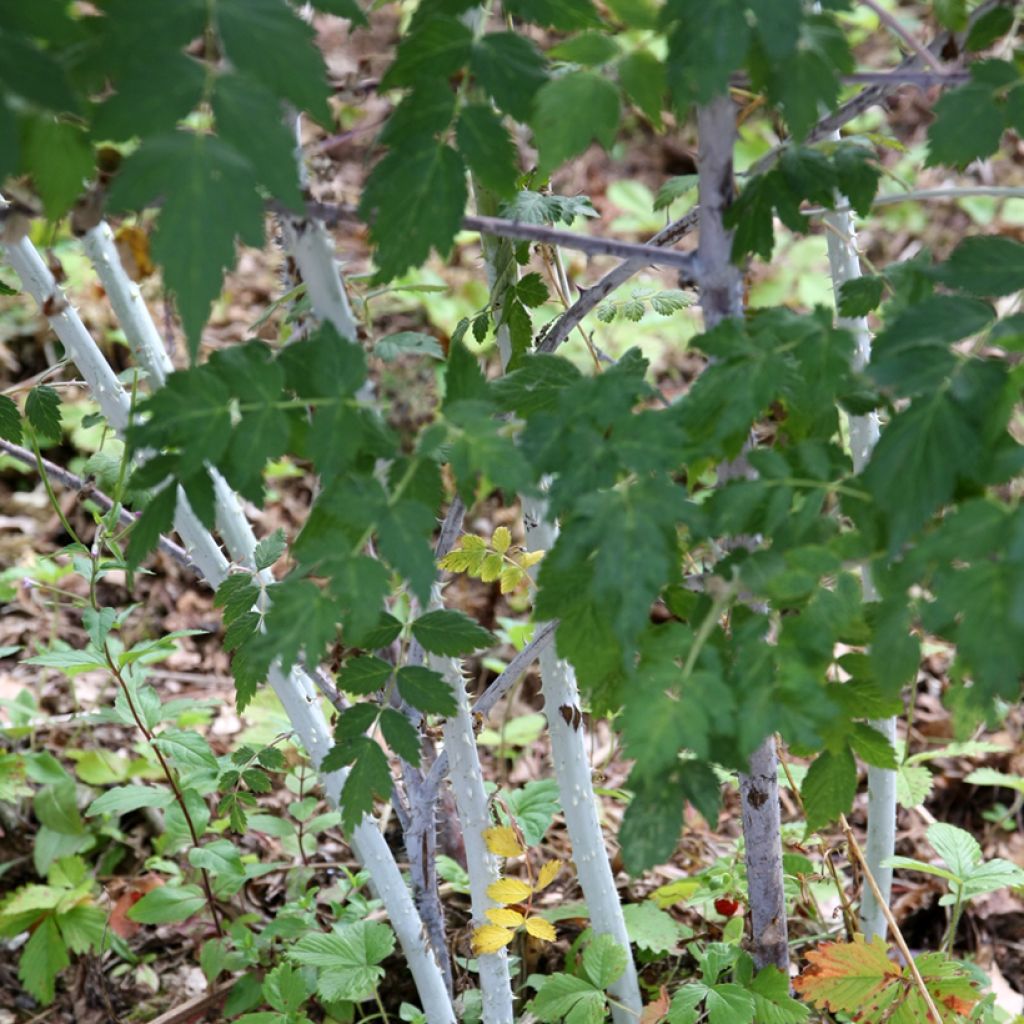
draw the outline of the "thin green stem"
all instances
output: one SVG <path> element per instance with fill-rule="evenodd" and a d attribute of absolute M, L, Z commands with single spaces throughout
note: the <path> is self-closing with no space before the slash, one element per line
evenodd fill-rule
<path fill-rule="evenodd" d="M 28 431 L 29 438 L 32 450 L 35 456 L 37 470 L 50 503 L 57 515 L 65 531 L 77 545 L 86 548 L 86 546 L 67 519 L 59 503 L 48 476 L 37 438 L 34 431 Z"/>

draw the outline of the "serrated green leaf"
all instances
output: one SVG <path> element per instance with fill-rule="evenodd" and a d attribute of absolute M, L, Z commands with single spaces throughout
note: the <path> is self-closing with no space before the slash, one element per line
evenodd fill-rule
<path fill-rule="evenodd" d="M 269 593 L 271 604 L 264 618 L 265 632 L 254 638 L 250 646 L 271 652 L 273 656 L 279 659 L 283 670 L 287 671 L 303 656 L 311 663 L 319 662 L 335 638 L 338 622 L 338 611 L 336 603 L 310 580 L 288 579 L 272 587 Z"/>
<path fill-rule="evenodd" d="M 404 760 L 415 767 L 420 761 L 420 734 L 402 712 L 388 708 L 382 711 L 379 722 L 382 734 L 389 747 Z"/>
<path fill-rule="evenodd" d="M 507 7 L 510 13 L 539 25 L 564 30 L 589 27 L 598 23 L 598 19 L 590 0 L 508 0 Z"/>
<path fill-rule="evenodd" d="M 547 51 L 548 57 L 585 66 L 595 66 L 607 63 L 615 58 L 620 52 L 618 46 L 612 37 L 597 31 L 586 31 L 559 43 Z"/>
<path fill-rule="evenodd" d="M 393 149 L 371 172 L 360 202 L 360 215 L 372 224 L 371 236 L 377 247 L 376 259 L 380 278 L 390 279 L 426 261 L 432 247 L 446 257 L 460 228 L 467 198 L 464 164 L 458 154 L 448 146 L 418 141 L 414 146 Z M 403 203 L 394 203 L 393 197 L 403 195 Z"/>
<path fill-rule="evenodd" d="M 198 105 L 206 80 L 206 67 L 198 61 L 178 52 L 157 50 L 148 63 L 136 65 L 117 80 L 117 92 L 99 106 L 92 121 L 92 136 L 96 139 L 120 140 L 170 131 Z M 161 81 L 162 87 L 158 89 L 152 87 L 153 81 Z"/>
<path fill-rule="evenodd" d="M 956 167 L 964 167 L 972 160 L 989 156 L 997 150 L 1004 130 L 1003 114 L 994 101 L 992 87 L 983 84 L 972 83 L 958 89 L 947 91 L 936 103 L 934 109 L 936 120 L 928 127 L 928 152 L 926 162 L 928 166 L 946 164 Z"/>
<path fill-rule="evenodd" d="M 254 564 L 258 570 L 269 569 L 284 553 L 287 547 L 287 543 L 283 529 L 279 528 L 270 535 L 258 542 L 254 550 Z"/>
<path fill-rule="evenodd" d="M 386 361 L 391 361 L 403 355 L 426 355 L 440 360 L 444 360 L 444 353 L 439 341 L 435 336 L 421 332 L 403 331 L 385 337 L 379 340 L 374 347 L 374 353 Z"/>
<path fill-rule="evenodd" d="M 583 955 L 583 968 L 593 985 L 602 991 L 612 985 L 622 974 L 626 967 L 628 955 L 628 951 L 624 949 L 609 934 L 602 934 L 595 937 L 585 949 Z"/>
<path fill-rule="evenodd" d="M 512 195 L 518 173 L 516 148 L 499 118 L 489 106 L 482 104 L 469 104 L 461 110 L 456 128 L 456 134 L 460 152 L 477 180 L 499 196 Z"/>
<path fill-rule="evenodd" d="M 352 742 L 356 755 L 348 774 L 340 798 L 343 828 L 350 830 L 360 823 L 364 816 L 372 813 L 374 795 L 386 799 L 391 793 L 392 781 L 387 758 L 378 744 L 368 737 L 362 737 Z M 326 758 L 322 767 L 330 768 Z"/>
<path fill-rule="evenodd" d="M 548 82 L 537 91 L 530 123 L 539 152 L 538 165 L 539 174 L 546 175 L 570 158 L 579 155 L 595 140 L 607 148 L 612 145 L 618 127 L 620 110 L 618 92 L 615 86 L 599 74 L 589 71 L 575 71 Z M 575 111 L 573 118 L 565 118 L 566 111 Z"/>
<path fill-rule="evenodd" d="M 93 173 L 93 154 L 84 132 L 79 126 L 63 121 L 58 121 L 48 115 L 40 114 L 23 120 L 23 132 L 21 142 L 22 166 L 32 177 L 47 217 L 51 220 L 57 220 L 69 210 L 75 200 L 84 190 L 86 181 Z"/>
<path fill-rule="evenodd" d="M 838 311 L 840 316 L 853 318 L 865 316 L 880 304 L 884 290 L 884 279 L 870 274 L 844 282 L 840 289 Z"/>
<path fill-rule="evenodd" d="M 537 1019 L 547 1024 L 554 1024 L 564 1020 L 569 1024 L 599 1024 L 604 1020 L 607 1006 L 604 993 L 582 978 L 559 973 L 544 977 L 536 995 L 527 1008 Z"/>
<path fill-rule="evenodd" d="M 227 57 L 240 72 L 259 81 L 274 95 L 290 101 L 300 110 L 307 112 L 325 126 L 331 124 L 331 114 L 327 101 L 328 89 L 323 61 L 314 44 L 314 31 L 282 0 L 218 0 L 213 12 Z"/>
<path fill-rule="evenodd" d="M 532 308 L 540 307 L 549 297 L 549 291 L 540 274 L 536 272 L 532 272 L 523 276 L 515 285 L 515 295 L 523 305 Z"/>
<path fill-rule="evenodd" d="M 319 989 L 325 998 L 358 1001 L 372 996 L 383 976 L 383 969 L 378 966 L 394 949 L 394 934 L 388 926 L 378 922 L 361 921 L 343 925 L 336 925 L 331 933 L 303 935 L 289 950 L 289 957 L 298 963 L 319 968 Z"/>
<path fill-rule="evenodd" d="M 640 903 L 623 906 L 623 913 L 628 934 L 631 942 L 641 948 L 656 954 L 663 955 L 676 949 L 680 936 L 680 927 L 672 917 L 649 900 Z"/>
<path fill-rule="evenodd" d="M 539 845 L 560 809 L 560 801 L 557 783 L 552 779 L 541 779 L 528 782 L 524 786 L 509 790 L 504 796 L 510 810 L 521 830 L 526 844 L 531 847 Z"/>
<path fill-rule="evenodd" d="M 53 1002 L 56 976 L 70 963 L 66 947 L 53 916 L 47 914 L 35 929 L 23 949 L 18 964 L 18 976 L 27 992 L 44 1004 Z"/>
<path fill-rule="evenodd" d="M 925 765 L 908 764 L 904 762 L 899 767 L 897 771 L 897 798 L 900 805 L 908 809 L 917 807 L 924 803 L 931 792 L 933 784 L 932 772 Z"/>
<path fill-rule="evenodd" d="M 662 128 L 661 114 L 664 106 L 668 85 L 666 70 L 664 64 L 645 48 L 628 54 L 618 62 L 617 67 L 620 84 L 628 97 L 643 113 L 657 130 Z M 661 187 L 654 205 L 656 211 L 669 204 L 658 205 L 665 185 Z"/>
<path fill-rule="evenodd" d="M 429 542 L 435 523 L 434 512 L 418 501 L 401 501 L 387 509 L 378 525 L 378 542 L 381 553 L 388 562 L 408 579 L 413 591 L 425 605 L 428 601 L 431 587 L 436 575 L 433 551 Z"/>
<path fill-rule="evenodd" d="M 759 971 L 747 987 L 754 1000 L 755 1020 L 762 1024 L 802 1024 L 809 1018 L 809 1009 L 790 996 L 789 978 L 775 966 L 767 966 Z"/>
<path fill-rule="evenodd" d="M 61 435 L 61 422 L 60 397 L 56 390 L 46 385 L 40 385 L 30 389 L 26 402 L 25 411 L 26 417 L 35 432 L 45 438 L 53 440 L 59 439 Z"/>
<path fill-rule="evenodd" d="M 312 0 L 312 6 L 318 10 L 351 20 L 354 25 L 364 25 L 368 24 L 366 16 L 356 0 Z"/>
<path fill-rule="evenodd" d="M 127 916 L 133 920 L 145 924 L 161 924 L 181 922 L 199 912 L 206 904 L 205 898 L 199 887 L 192 885 L 181 886 L 165 885 L 148 892 L 128 910 Z"/>
<path fill-rule="evenodd" d="M 217 761 L 205 739 L 198 732 L 176 729 L 168 729 L 160 734 L 152 741 L 176 767 L 183 771 L 204 771 L 213 772 L 217 770 Z"/>
<path fill-rule="evenodd" d="M 304 209 L 294 153 L 295 139 L 284 122 L 280 97 L 263 86 L 257 78 L 236 73 L 218 75 L 212 99 L 218 135 L 250 161 L 259 181 L 277 198 L 299 213 Z M 256 124 L 260 126 L 258 131 L 252 130 Z"/>
<path fill-rule="evenodd" d="M 981 296 L 1000 296 L 1012 293 L 1024 288 L 1024 245 L 1014 239 L 998 236 L 977 236 L 965 239 L 958 245 L 947 262 L 934 270 L 933 275 L 947 285 Z"/>
<path fill-rule="evenodd" d="M 683 175 L 670 178 L 660 186 L 654 200 L 653 208 L 655 212 L 668 208 L 676 201 L 689 193 L 695 193 L 699 180 L 697 175 Z"/>
<path fill-rule="evenodd" d="M 437 654 L 451 656 L 469 653 L 491 645 L 494 641 L 494 635 L 464 613 L 456 610 L 436 610 L 426 613 L 415 620 L 412 626 L 413 635 L 427 651 Z"/>
<path fill-rule="evenodd" d="M 255 247 L 263 243 L 263 204 L 255 189 L 256 180 L 250 163 L 223 142 L 211 136 L 176 132 L 146 139 L 140 148 L 126 159 L 112 187 L 109 200 L 116 209 L 140 209 L 162 195 L 164 201 L 151 244 L 152 257 L 162 266 L 166 285 L 174 292 L 193 358 L 196 354 L 212 300 L 220 293 L 224 270 L 235 264 L 235 238 Z M 257 0 L 262 4 L 278 0 Z"/>
<path fill-rule="evenodd" d="M 845 748 L 838 752 L 825 751 L 818 756 L 809 768 L 800 792 L 805 806 L 808 832 L 812 832 L 837 819 L 839 815 L 849 812 L 856 791 L 857 779 L 856 763 L 849 749 Z"/>
<path fill-rule="evenodd" d="M 282 963 L 268 974 L 263 983 L 262 990 L 264 997 L 273 1008 L 283 1014 L 295 1014 L 305 1002 L 309 994 L 303 974 L 289 964 Z"/>
<path fill-rule="evenodd" d="M 259 596 L 260 591 L 253 581 L 252 576 L 247 573 L 235 573 L 227 576 L 217 589 L 214 600 L 214 606 L 223 608 L 225 623 L 230 624 L 243 615 L 251 611 Z"/>
<path fill-rule="evenodd" d="M 0 81 L 5 85 L 5 91 L 21 97 L 30 103 L 56 113 L 78 111 L 79 103 L 69 84 L 65 70 L 52 55 L 41 48 L 33 41 L 25 36 L 6 31 L 0 34 Z M 5 10 L 5 23 L 10 14 Z"/>
<path fill-rule="evenodd" d="M 127 562 L 133 566 L 138 566 L 146 555 L 155 548 L 161 535 L 171 529 L 177 504 L 177 487 L 173 484 L 169 484 L 151 497 L 144 510 L 132 527 L 125 555 Z"/>
<path fill-rule="evenodd" d="M 338 688 L 343 692 L 361 695 L 368 695 L 379 689 L 392 675 L 394 667 L 384 660 L 372 655 L 364 655 L 348 661 L 338 676 L 337 681 Z"/>
<path fill-rule="evenodd" d="M 450 716 L 455 713 L 457 705 L 449 683 L 437 672 L 422 666 L 404 666 L 398 670 L 396 678 L 399 692 L 404 700 L 413 707 L 425 713 L 433 713 Z"/>
<path fill-rule="evenodd" d="M 547 79 L 544 59 L 532 40 L 512 32 L 486 34 L 474 43 L 470 60 L 471 71 L 499 108 L 521 122 L 526 122 L 530 115 L 533 97 Z"/>
<path fill-rule="evenodd" d="M 383 88 L 413 85 L 425 79 L 449 77 L 462 68 L 469 58 L 473 40 L 471 30 L 457 18 L 439 14 L 432 14 L 414 23 L 412 28 L 399 44 L 396 58 L 385 74 L 382 84 Z"/>
<path fill-rule="evenodd" d="M 726 91 L 730 75 L 741 65 L 749 44 L 750 30 L 743 4 L 736 0 L 714 0 L 710 4 L 698 0 L 673 0 L 664 13 L 663 20 L 671 22 L 668 37 L 668 82 L 677 106 L 685 112 L 693 103 L 707 103 L 714 95 Z"/>
<path fill-rule="evenodd" d="M 854 723 L 848 739 L 853 750 L 863 761 L 872 766 L 895 770 L 897 766 L 896 756 L 891 744 L 885 736 L 876 729 L 863 723 Z"/>

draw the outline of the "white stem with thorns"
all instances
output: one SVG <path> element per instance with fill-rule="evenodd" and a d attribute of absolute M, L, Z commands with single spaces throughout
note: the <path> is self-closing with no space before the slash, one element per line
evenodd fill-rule
<path fill-rule="evenodd" d="M 423 934 L 422 924 L 393 856 L 378 827 L 366 817 L 352 832 L 351 847 L 371 876 L 372 883 L 386 907 L 392 925 L 401 944 L 430 1024 L 454 1024 L 455 1015 L 440 971 Z M 47 319 L 91 389 L 107 422 L 122 434 L 129 422 L 130 399 L 73 307 L 68 302 L 30 240 L 25 238 L 4 246 L 5 254 L 25 289 L 43 310 L 48 305 L 55 310 Z M 314 765 L 319 766 L 333 742 L 317 696 L 308 678 L 296 669 L 287 675 L 275 664 L 267 677 Z M 180 487 L 174 525 L 201 574 L 214 589 L 228 573 L 229 565 L 217 543 L 192 510 Z M 327 799 L 335 807 L 348 771 L 323 773 L 321 779 Z M 112 260 L 108 251 L 105 273 L 109 271 L 111 283 L 130 301 L 131 291 L 119 259 Z M 140 300 L 131 306 L 146 310 Z M 150 353 L 154 366 L 160 361 Z M 251 549 L 247 561 L 252 564 Z"/>

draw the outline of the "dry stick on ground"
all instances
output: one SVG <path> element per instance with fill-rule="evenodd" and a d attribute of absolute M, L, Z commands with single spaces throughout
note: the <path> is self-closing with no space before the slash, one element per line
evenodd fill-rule
<path fill-rule="evenodd" d="M 365 818 L 353 831 L 349 842 L 385 905 L 415 981 L 429 1024 L 454 1024 L 455 1014 L 440 970 L 424 938 L 421 920 L 384 837 L 371 819 Z M 123 432 L 128 424 L 130 399 L 30 241 L 26 237 L 3 247 L 13 268 L 39 307 L 57 310 L 47 318 L 100 404 L 104 416 L 114 429 Z M 334 743 L 312 684 L 300 671 L 286 675 L 273 665 L 268 678 L 314 764 L 319 765 Z M 192 511 L 180 488 L 174 526 L 185 542 L 186 551 L 212 587 L 217 587 L 228 574 L 229 565 L 213 537 Z M 340 771 L 322 775 L 326 797 L 335 806 L 348 772 Z M 119 260 L 114 266 L 123 275 Z"/>
<path fill-rule="evenodd" d="M 782 864 L 781 830 L 775 738 L 769 735 L 751 755 L 746 773 L 740 773 L 740 791 L 752 928 L 752 956 L 758 969 L 771 964 L 788 974 L 789 958 Z M 742 272 L 731 262 L 732 232 L 724 227 L 724 214 L 734 195 L 732 159 L 736 131 L 734 106 L 728 95 L 721 95 L 698 109 L 699 154 L 700 252 L 704 275 L 700 299 L 706 330 L 726 319 L 743 316 Z M 729 475 L 748 475 L 750 468 L 741 457 L 742 466 L 719 467 L 720 484 Z"/>
<path fill-rule="evenodd" d="M 611 293 L 652 262 L 649 258 L 627 259 L 611 270 L 590 288 L 580 290 L 580 295 L 570 308 L 542 332 L 537 348 L 543 352 L 554 352 L 569 336 L 575 327 Z M 816 123 L 805 141 L 811 143 L 824 139 L 872 107 L 881 103 L 902 84 L 901 73 L 911 73 L 921 64 L 920 58 L 913 54 L 893 72 L 887 74 L 884 81 L 867 87 Z M 646 246 L 659 247 L 673 245 L 687 235 L 696 227 L 699 213 L 695 208 L 668 225 L 647 241 Z M 943 31 L 927 48 L 932 55 L 939 54 L 953 41 L 959 46 L 965 35 L 980 18 L 998 6 L 1006 6 L 1011 0 L 987 0 L 970 14 L 967 28 L 960 34 Z M 771 151 L 755 163 L 747 173 L 750 177 L 766 171 L 778 157 L 781 146 Z"/>

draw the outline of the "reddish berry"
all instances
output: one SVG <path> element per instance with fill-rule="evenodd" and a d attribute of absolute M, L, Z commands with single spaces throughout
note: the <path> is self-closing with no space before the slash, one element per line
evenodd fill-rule
<path fill-rule="evenodd" d="M 715 899 L 714 904 L 715 910 L 720 914 L 726 917 L 730 917 L 736 914 L 740 906 L 739 901 L 731 898 L 723 897 Z"/>

